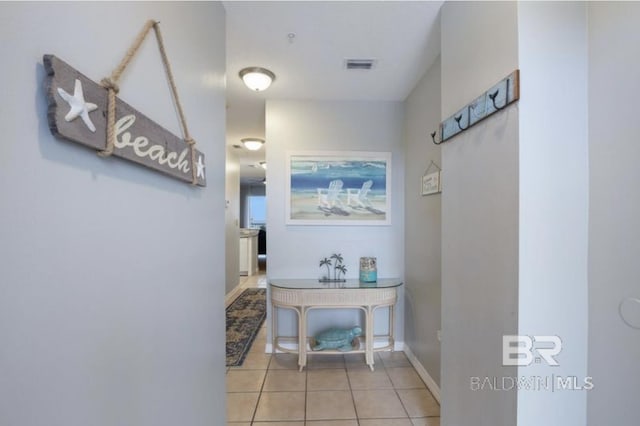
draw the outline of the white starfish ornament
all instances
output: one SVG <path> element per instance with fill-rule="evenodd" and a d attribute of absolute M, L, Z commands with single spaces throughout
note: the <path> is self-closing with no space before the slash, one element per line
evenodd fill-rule
<path fill-rule="evenodd" d="M 197 166 L 197 170 L 196 177 L 201 177 L 204 179 L 205 177 L 204 172 L 204 168 L 205 170 L 204 163 L 202 162 L 202 158 L 201 154 L 198 158 L 198 161 L 196 165 Z"/>
<path fill-rule="evenodd" d="M 98 107 L 96 104 L 85 101 L 82 87 L 80 80 L 76 78 L 74 92 L 73 96 L 68 93 L 62 88 L 58 88 L 57 90 L 60 96 L 69 104 L 70 108 L 69 112 L 65 117 L 66 122 L 70 122 L 80 116 L 85 124 L 91 132 L 95 132 L 96 129 L 89 116 L 89 112 L 95 111 Z"/>

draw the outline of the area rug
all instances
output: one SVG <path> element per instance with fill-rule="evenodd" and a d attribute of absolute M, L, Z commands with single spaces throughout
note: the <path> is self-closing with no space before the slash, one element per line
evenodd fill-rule
<path fill-rule="evenodd" d="M 266 289 L 260 288 L 251 288 L 245 290 L 233 303 L 226 308 L 226 366 L 241 366 L 250 348 L 264 321 L 266 314 Z"/>

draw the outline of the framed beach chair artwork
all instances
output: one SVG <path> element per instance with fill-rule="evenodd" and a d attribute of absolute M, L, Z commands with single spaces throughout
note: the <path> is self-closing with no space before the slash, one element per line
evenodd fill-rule
<path fill-rule="evenodd" d="M 298 151 L 287 153 L 286 202 L 286 224 L 291 225 L 390 225 L 391 179 L 391 153 L 385 152 L 323 151 Z"/>

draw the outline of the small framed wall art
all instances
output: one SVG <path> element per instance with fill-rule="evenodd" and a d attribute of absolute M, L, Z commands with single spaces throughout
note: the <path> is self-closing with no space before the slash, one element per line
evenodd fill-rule
<path fill-rule="evenodd" d="M 421 194 L 424 196 L 433 194 L 440 193 L 442 189 L 441 186 L 441 169 L 432 160 L 422 177 L 421 182 Z M 430 170 L 435 170 L 431 172 Z"/>

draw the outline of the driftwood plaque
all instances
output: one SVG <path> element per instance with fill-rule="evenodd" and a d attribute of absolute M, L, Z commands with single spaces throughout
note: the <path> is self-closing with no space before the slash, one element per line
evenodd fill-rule
<path fill-rule="evenodd" d="M 437 144 L 444 142 L 469 128 L 519 99 L 520 94 L 519 75 L 519 70 L 515 70 L 480 96 L 440 123 L 439 130 L 441 142 L 436 142 L 435 139 L 437 132 L 432 133 L 432 140 Z"/>
<path fill-rule="evenodd" d="M 46 91 L 48 102 L 48 124 L 53 135 L 78 143 L 97 150 L 103 150 L 106 146 L 108 91 L 66 63 L 53 55 L 44 55 L 44 64 L 47 75 Z M 178 179 L 191 183 L 193 180 L 192 167 L 196 168 L 197 186 L 206 186 L 204 155 L 201 151 L 195 151 L 195 164 L 193 164 L 189 145 L 183 140 L 162 127 L 120 99 L 116 98 L 115 148 L 112 155 L 140 164 Z"/>

